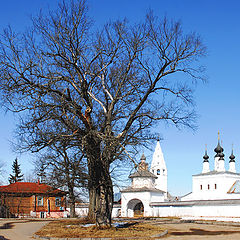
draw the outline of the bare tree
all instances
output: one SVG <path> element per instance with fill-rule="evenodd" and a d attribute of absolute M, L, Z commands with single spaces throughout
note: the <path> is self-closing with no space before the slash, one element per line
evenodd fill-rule
<path fill-rule="evenodd" d="M 205 55 L 205 48 L 196 33 L 184 34 L 180 23 L 166 19 L 160 20 L 150 12 L 141 24 L 130 25 L 126 20 L 107 23 L 102 29 L 96 31 L 87 15 L 86 1 L 76 0 L 69 3 L 62 2 L 56 11 L 45 14 L 41 13 L 33 19 L 33 28 L 22 34 L 16 34 L 10 28 L 6 29 L 1 37 L 0 50 L 0 73 L 2 102 L 9 110 L 22 113 L 19 133 L 23 143 L 22 148 L 33 151 L 38 151 L 52 145 L 62 138 L 81 149 L 88 163 L 89 214 L 89 218 L 94 219 L 99 227 L 111 225 L 111 217 L 113 198 L 113 189 L 110 174 L 110 166 L 118 159 L 123 159 L 131 156 L 131 152 L 136 151 L 138 146 L 154 138 L 154 126 L 160 121 L 168 121 L 177 126 L 183 126 L 194 127 L 195 116 L 192 95 L 194 84 L 199 80 L 203 80 L 202 69 L 198 64 L 198 59 Z M 59 132 L 55 126 L 62 126 Z M 42 129 L 48 129 L 48 134 Z"/>
<path fill-rule="evenodd" d="M 41 158 L 35 163 L 39 165 L 39 169 L 42 170 L 40 175 L 42 176 L 44 175 L 45 182 L 52 186 L 59 188 L 62 188 L 68 192 L 68 200 L 70 207 L 70 217 L 76 217 L 75 210 L 75 206 L 76 198 L 82 198 L 78 195 L 83 193 L 86 188 L 87 190 L 87 176 L 85 163 L 83 160 L 83 153 L 77 148 L 70 145 L 72 144 L 66 144 L 66 142 L 62 143 L 62 142 L 57 144 L 55 143 L 51 145 L 48 149 L 48 151 L 41 155 Z M 77 191 L 81 188 L 81 192 Z M 44 173 L 42 172 L 44 168 Z"/>

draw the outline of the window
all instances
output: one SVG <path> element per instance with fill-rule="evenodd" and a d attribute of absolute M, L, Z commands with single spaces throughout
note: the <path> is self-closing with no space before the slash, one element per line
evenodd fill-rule
<path fill-rule="evenodd" d="M 215 189 L 217 189 L 217 184 L 215 184 Z"/>
<path fill-rule="evenodd" d="M 165 169 L 163 169 L 163 175 L 165 175 Z"/>
<path fill-rule="evenodd" d="M 202 190 L 202 185 L 200 185 L 200 190 Z"/>
<path fill-rule="evenodd" d="M 208 190 L 210 190 L 210 185 L 208 183 Z"/>
<path fill-rule="evenodd" d="M 160 175 L 160 169 L 157 169 L 157 175 Z"/>
<path fill-rule="evenodd" d="M 56 207 L 60 207 L 61 205 L 61 198 L 60 197 L 56 197 L 55 202 Z"/>
<path fill-rule="evenodd" d="M 37 206 L 43 206 L 43 196 L 37 196 Z"/>

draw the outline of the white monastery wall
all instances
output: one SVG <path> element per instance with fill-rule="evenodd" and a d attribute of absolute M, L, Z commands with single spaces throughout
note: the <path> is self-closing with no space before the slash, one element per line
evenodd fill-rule
<path fill-rule="evenodd" d="M 180 207 L 180 206 L 163 206 L 159 207 L 153 207 L 153 215 L 156 217 L 174 217 L 191 216 L 192 214 L 192 207 L 188 207 L 184 206 Z"/>
<path fill-rule="evenodd" d="M 193 176 L 193 188 L 192 186 L 193 192 L 189 195 L 181 199 L 184 200 L 201 200 L 220 199 L 234 199 L 237 197 L 232 194 L 231 195 L 227 194 L 227 193 L 232 186 L 236 180 L 240 180 L 240 176 L 238 176 L 230 175 L 226 173 L 221 173 L 223 174 L 216 174 L 205 176 Z"/>
<path fill-rule="evenodd" d="M 86 204 L 81 206 L 77 206 L 76 205 L 75 210 L 77 216 L 86 217 L 88 214 L 88 204 Z M 113 218 L 118 217 L 120 217 L 121 213 L 121 205 L 119 204 L 114 204 L 113 207 L 112 212 L 112 216 Z M 70 214 L 70 208 L 67 208 L 68 214 L 69 216 Z"/>
<path fill-rule="evenodd" d="M 198 201 L 181 202 L 171 203 L 152 203 L 151 205 L 153 209 L 153 216 L 164 217 L 187 217 L 206 218 L 213 217 L 234 218 L 240 218 L 240 194 L 236 194 L 237 200 L 222 200 Z"/>
<path fill-rule="evenodd" d="M 152 194 L 151 192 L 151 202 L 164 202 L 165 196 L 165 194 L 164 193 L 160 194 L 157 192 L 158 193 L 153 192 Z"/>

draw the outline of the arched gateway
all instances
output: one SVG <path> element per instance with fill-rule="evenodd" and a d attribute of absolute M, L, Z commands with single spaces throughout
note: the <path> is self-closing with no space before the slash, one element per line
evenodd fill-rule
<path fill-rule="evenodd" d="M 137 172 L 133 173 L 128 177 L 132 179 L 132 183 L 131 187 L 122 190 L 121 193 L 121 213 L 122 217 L 148 216 L 152 216 L 152 209 L 150 203 L 156 201 L 164 201 L 165 192 L 155 187 L 155 180 L 158 177 L 152 173 L 148 169 L 148 165 L 146 162 L 146 158 L 143 153 L 141 158 L 141 162 L 139 163 Z"/>
<path fill-rule="evenodd" d="M 128 217 L 137 217 L 144 216 L 144 206 L 141 200 L 137 199 L 133 199 L 129 201 L 127 205 Z"/>

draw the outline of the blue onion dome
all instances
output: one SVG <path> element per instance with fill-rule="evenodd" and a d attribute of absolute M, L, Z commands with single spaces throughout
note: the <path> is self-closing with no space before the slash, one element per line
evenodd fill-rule
<path fill-rule="evenodd" d="M 204 161 L 202 162 L 210 162 L 208 161 L 209 157 L 207 154 L 207 150 L 205 150 L 205 155 L 203 157 Z"/>
<path fill-rule="evenodd" d="M 228 162 L 235 162 L 235 156 L 233 154 L 233 149 L 232 152 L 229 158 L 231 160 Z"/>

